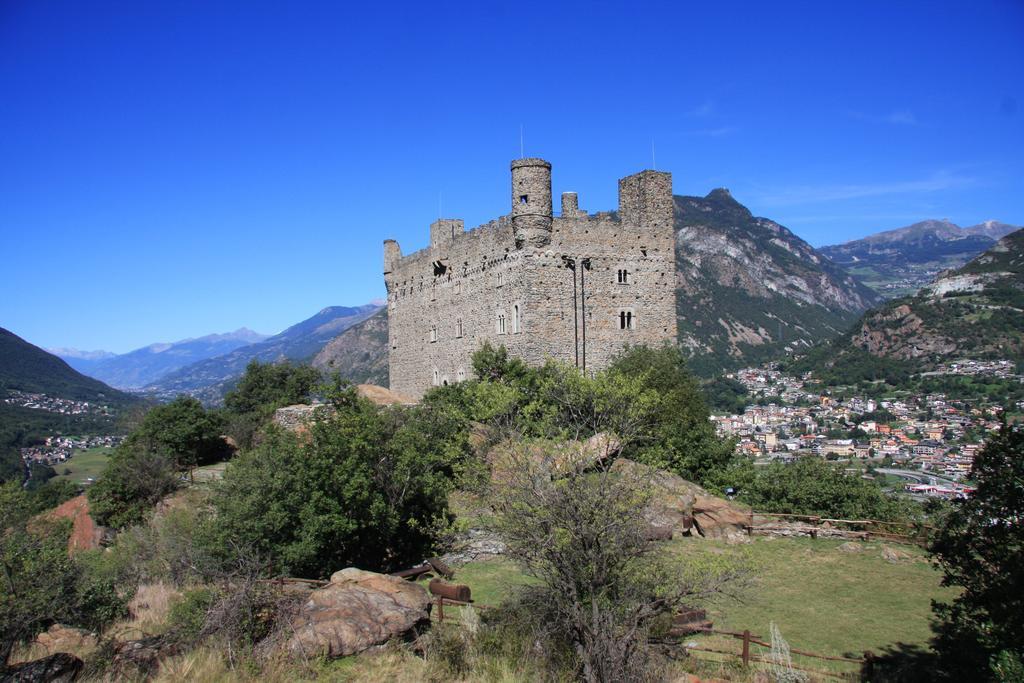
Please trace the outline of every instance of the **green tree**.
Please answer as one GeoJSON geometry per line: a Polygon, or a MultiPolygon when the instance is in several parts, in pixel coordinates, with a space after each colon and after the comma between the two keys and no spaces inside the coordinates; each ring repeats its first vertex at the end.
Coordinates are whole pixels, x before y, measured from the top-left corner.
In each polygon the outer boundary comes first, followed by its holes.
{"type": "Polygon", "coordinates": [[[706,383],[703,388],[709,408],[725,413],[742,413],[748,402],[748,392],[744,385],[735,379],[719,376],[706,383]]]}
{"type": "Polygon", "coordinates": [[[293,365],[289,363],[262,363],[253,359],[248,365],[245,372],[234,389],[226,394],[224,412],[226,431],[242,449],[251,447],[258,431],[268,422],[276,409],[284,406],[310,402],[310,398],[322,379],[319,371],[308,365],[293,365]]]}
{"type": "Polygon", "coordinates": [[[842,468],[832,465],[817,457],[809,456],[800,458],[791,464],[774,463],[759,469],[746,486],[740,489],[740,498],[757,510],[768,512],[829,516],[833,518],[894,520],[907,517],[909,506],[900,500],[888,497],[875,482],[844,472],[842,468]]]}
{"type": "Polygon", "coordinates": [[[709,412],[698,383],[687,369],[685,357],[677,346],[666,345],[656,349],[643,346],[631,347],[612,362],[609,372],[640,379],[645,389],[655,392],[660,398],[649,438],[638,441],[634,457],[641,462],[674,472],[687,479],[700,483],[716,480],[717,474],[731,466],[735,459],[732,444],[719,438],[709,418],[709,412]]]}
{"type": "Polygon", "coordinates": [[[278,429],[269,430],[265,439],[252,450],[241,454],[230,464],[212,500],[217,512],[217,545],[222,548],[242,547],[269,558],[273,571],[322,578],[345,566],[389,570],[400,568],[429,554],[449,521],[447,495],[451,488],[451,463],[446,460],[447,446],[431,438],[414,411],[378,408],[349,390],[334,397],[335,412],[314,424],[308,443],[278,429]]]}
{"type": "Polygon", "coordinates": [[[225,406],[228,411],[238,414],[245,414],[265,412],[287,405],[309,402],[311,395],[322,380],[319,370],[307,365],[293,365],[289,363],[262,363],[254,359],[247,366],[244,374],[234,389],[225,395],[225,406]]]}
{"type": "Polygon", "coordinates": [[[965,500],[956,501],[930,549],[944,572],[943,585],[960,587],[964,590],[951,604],[934,604],[933,608],[939,622],[935,644],[943,667],[950,675],[979,680],[988,669],[990,660],[1004,661],[1004,669],[1014,657],[1018,663],[1024,659],[1024,426],[1005,424],[975,457],[969,478],[976,483],[976,491],[965,500]]]}
{"type": "Polygon", "coordinates": [[[178,487],[178,479],[173,462],[164,454],[149,450],[137,442],[122,444],[111,456],[97,482],[88,489],[87,494],[90,505],[90,513],[98,524],[122,528],[141,521],[148,510],[178,487]]]}
{"type": "Polygon", "coordinates": [[[221,435],[223,421],[217,414],[207,411],[197,399],[180,395],[175,401],[154,408],[145,415],[138,429],[129,435],[127,441],[130,447],[162,455],[177,469],[182,471],[222,459],[229,453],[225,442],[221,435]]]}

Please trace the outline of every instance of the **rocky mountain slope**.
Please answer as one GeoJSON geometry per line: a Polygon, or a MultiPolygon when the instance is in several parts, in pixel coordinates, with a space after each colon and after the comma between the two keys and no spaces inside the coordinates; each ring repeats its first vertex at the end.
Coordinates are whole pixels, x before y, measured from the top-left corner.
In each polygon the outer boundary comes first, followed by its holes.
{"type": "Polygon", "coordinates": [[[705,197],[675,196],[678,340],[690,352],[692,369],[705,376],[807,347],[842,333],[865,309],[880,302],[880,297],[786,228],[766,218],[755,217],[725,189],[715,189],[705,197]]]}
{"type": "MultiPolygon", "coordinates": [[[[226,354],[200,361],[179,369],[144,387],[146,391],[159,397],[172,397],[182,393],[195,396],[209,403],[217,403],[243,372],[250,361],[275,362],[284,360],[296,362],[309,362],[325,345],[350,327],[366,319],[381,307],[373,304],[354,307],[337,306],[325,308],[313,316],[263,341],[238,348],[226,354]]],[[[386,349],[386,341],[382,346],[386,349]]]]}
{"type": "Polygon", "coordinates": [[[0,399],[11,390],[44,394],[50,397],[108,405],[120,405],[132,403],[136,400],[131,396],[115,389],[98,380],[79,373],[58,357],[26,341],[8,330],[0,328],[0,399]]]}
{"type": "Polygon", "coordinates": [[[832,368],[859,363],[871,358],[895,361],[914,371],[929,370],[944,362],[963,359],[1024,361],[1024,228],[1005,236],[990,249],[960,268],[944,272],[915,295],[890,301],[866,313],[850,331],[812,354],[812,361],[822,368],[832,368]]]}
{"type": "Polygon", "coordinates": [[[358,383],[388,386],[388,367],[387,344],[388,340],[387,313],[386,309],[382,308],[367,319],[350,327],[325,346],[313,359],[314,366],[328,373],[338,372],[343,378],[358,383]]]}
{"type": "Polygon", "coordinates": [[[233,332],[209,335],[194,339],[187,339],[171,343],[157,343],[123,354],[112,354],[105,352],[83,352],[72,349],[57,349],[52,351],[78,371],[118,388],[133,389],[152,384],[171,372],[200,361],[228,353],[238,348],[263,341],[268,336],[242,328],[233,332]]]}
{"type": "Polygon", "coordinates": [[[823,247],[819,250],[832,260],[862,278],[869,285],[887,297],[896,297],[912,294],[931,281],[942,271],[960,267],[979,254],[994,245],[997,240],[1019,228],[996,221],[987,221],[964,229],[947,220],[927,220],[902,228],[876,233],[865,238],[837,245],[823,247]]]}

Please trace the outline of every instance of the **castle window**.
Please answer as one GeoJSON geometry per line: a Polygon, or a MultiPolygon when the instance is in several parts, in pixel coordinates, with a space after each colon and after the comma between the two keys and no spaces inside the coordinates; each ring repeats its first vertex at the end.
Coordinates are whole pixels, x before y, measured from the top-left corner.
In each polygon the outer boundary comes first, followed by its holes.
{"type": "Polygon", "coordinates": [[[455,294],[457,295],[461,294],[462,290],[462,281],[461,280],[457,281],[456,281],[454,289],[455,289],[455,294]]]}
{"type": "Polygon", "coordinates": [[[465,369],[461,367],[460,367],[457,372],[457,382],[461,382],[465,381],[466,377],[465,369]]]}
{"type": "Polygon", "coordinates": [[[521,195],[519,199],[519,203],[522,204],[527,204],[528,202],[528,195],[521,195]]]}
{"type": "Polygon", "coordinates": [[[632,311],[623,310],[619,312],[619,326],[621,330],[630,330],[634,329],[634,320],[632,311]]]}
{"type": "Polygon", "coordinates": [[[503,311],[498,313],[497,322],[497,332],[500,336],[506,334],[506,316],[503,311]]]}
{"type": "Polygon", "coordinates": [[[628,284],[630,275],[627,269],[619,269],[617,272],[617,284],[628,284]]]}
{"type": "Polygon", "coordinates": [[[432,343],[436,342],[438,338],[436,325],[432,325],[430,329],[430,342],[432,343]]]}
{"type": "Polygon", "coordinates": [[[504,273],[500,272],[498,273],[497,274],[497,286],[501,288],[504,284],[504,273]]]}
{"type": "Polygon", "coordinates": [[[461,318],[456,320],[456,337],[459,338],[463,337],[464,332],[463,331],[463,322],[461,318]]]}
{"type": "Polygon", "coordinates": [[[439,383],[439,378],[440,378],[438,369],[435,368],[433,371],[433,385],[438,387],[439,383]]]}
{"type": "Polygon", "coordinates": [[[513,333],[518,334],[520,331],[520,311],[519,306],[517,303],[513,308],[512,329],[513,333]]]}

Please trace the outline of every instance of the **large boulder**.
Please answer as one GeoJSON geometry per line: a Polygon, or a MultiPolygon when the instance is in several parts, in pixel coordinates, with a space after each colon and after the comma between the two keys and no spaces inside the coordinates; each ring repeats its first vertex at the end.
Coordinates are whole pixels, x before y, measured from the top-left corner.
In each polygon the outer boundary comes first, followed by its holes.
{"type": "Polygon", "coordinates": [[[427,591],[421,586],[399,578],[353,568],[348,568],[335,573],[327,586],[313,591],[292,621],[292,637],[285,643],[285,649],[292,655],[337,657],[351,655],[396,638],[405,638],[429,627],[431,602],[427,591]]]}
{"type": "Polygon", "coordinates": [[[694,526],[702,537],[729,540],[735,540],[746,539],[750,522],[750,512],[724,499],[707,494],[697,496],[692,509],[694,526]]]}
{"type": "Polygon", "coordinates": [[[749,510],[711,494],[703,488],[672,473],[635,462],[625,458],[619,458],[612,464],[612,470],[647,481],[654,487],[654,493],[651,502],[644,514],[646,520],[655,531],[671,528],[676,536],[686,535],[729,540],[736,540],[746,537],[749,520],[749,510]]]}
{"type": "Polygon", "coordinates": [[[53,623],[49,628],[38,635],[34,642],[49,654],[53,654],[61,652],[70,652],[81,654],[85,651],[94,649],[98,643],[96,635],[82,629],[53,623]]]}
{"type": "Polygon", "coordinates": [[[554,479],[569,473],[589,470],[616,456],[622,447],[619,439],[613,435],[601,432],[585,440],[574,440],[559,442],[534,441],[524,445],[517,442],[504,442],[491,449],[487,456],[491,471],[492,483],[499,484],[510,481],[517,469],[524,465],[528,466],[533,476],[542,476],[554,479]]]}

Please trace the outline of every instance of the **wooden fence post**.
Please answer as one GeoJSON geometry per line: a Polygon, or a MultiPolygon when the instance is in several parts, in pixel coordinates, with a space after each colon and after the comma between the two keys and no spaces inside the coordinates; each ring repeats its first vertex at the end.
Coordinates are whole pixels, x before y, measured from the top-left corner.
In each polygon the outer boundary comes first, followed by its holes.
{"type": "Polygon", "coordinates": [[[875,657],[872,651],[865,651],[863,654],[864,662],[862,666],[861,676],[861,680],[871,682],[874,678],[874,663],[875,657]]]}
{"type": "Polygon", "coordinates": [[[443,622],[444,618],[444,611],[443,606],[444,600],[443,596],[438,596],[437,602],[438,606],[438,616],[439,622],[443,622]]]}
{"type": "Polygon", "coordinates": [[[742,659],[744,667],[749,666],[750,658],[750,631],[745,629],[743,633],[742,654],[742,659]]]}

